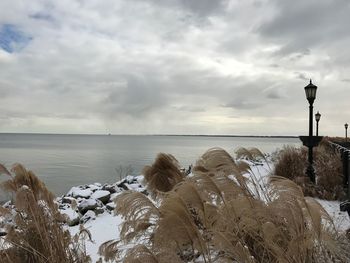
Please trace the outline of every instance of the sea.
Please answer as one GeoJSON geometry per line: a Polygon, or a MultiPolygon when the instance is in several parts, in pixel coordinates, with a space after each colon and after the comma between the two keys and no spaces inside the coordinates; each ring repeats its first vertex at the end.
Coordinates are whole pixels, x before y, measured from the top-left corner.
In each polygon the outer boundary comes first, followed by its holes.
{"type": "MultiPolygon", "coordinates": [[[[10,169],[13,164],[18,163],[23,164],[25,168],[34,172],[46,185],[50,191],[57,195],[61,195],[67,192],[72,186],[97,182],[104,183],[113,183],[128,174],[137,175],[141,174],[144,166],[151,165],[159,152],[172,154],[180,163],[182,167],[186,168],[190,165],[195,163],[198,158],[209,149],[213,147],[221,147],[233,156],[236,149],[240,147],[255,147],[266,153],[271,153],[287,145],[301,146],[299,138],[247,137],[209,136],[178,136],[156,135],[67,135],[45,134],[0,134],[0,163],[4,165],[10,169]]],[[[8,179],[4,175],[0,175],[1,181],[8,179]]],[[[0,198],[5,194],[0,192],[0,198]]]]}

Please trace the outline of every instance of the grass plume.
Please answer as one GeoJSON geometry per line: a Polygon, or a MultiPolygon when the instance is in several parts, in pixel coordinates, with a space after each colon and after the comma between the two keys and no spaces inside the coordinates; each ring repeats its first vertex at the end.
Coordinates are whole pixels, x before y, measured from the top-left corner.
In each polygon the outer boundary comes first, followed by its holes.
{"type": "MultiPolygon", "coordinates": [[[[26,170],[21,164],[15,164],[10,173],[4,166],[0,166],[2,173],[10,177],[10,179],[1,184],[2,188],[14,195],[13,201],[16,209],[15,224],[7,226],[8,234],[3,238],[0,250],[2,262],[16,263],[23,262],[43,263],[44,262],[56,263],[67,262],[71,263],[80,262],[89,262],[89,258],[81,247],[79,242],[74,242],[67,230],[64,230],[62,224],[66,220],[59,212],[53,195],[35,175],[33,172],[26,170]]],[[[0,211],[1,214],[5,211],[0,211]]]]}
{"type": "Polygon", "coordinates": [[[181,172],[179,163],[173,155],[161,153],[157,155],[154,163],[150,166],[146,166],[143,170],[143,172],[146,183],[147,188],[150,193],[155,197],[166,192],[170,191],[178,182],[182,181],[184,177],[184,173],[181,172]]]}
{"type": "Polygon", "coordinates": [[[125,262],[252,262],[283,262],[350,262],[349,242],[342,238],[335,230],[331,219],[324,209],[313,199],[304,197],[302,189],[295,183],[285,178],[276,176],[271,178],[268,187],[264,189],[266,198],[262,200],[252,191],[249,184],[254,183],[246,172],[250,169],[240,169],[240,165],[225,151],[217,147],[206,152],[198,161],[193,170],[193,175],[180,181],[156,203],[147,196],[130,191],[116,198],[116,213],[125,218],[122,228],[128,230],[121,237],[120,244],[132,247],[124,251],[118,250],[117,243],[111,243],[109,254],[111,256],[111,250],[116,252],[114,260],[125,262]]]}

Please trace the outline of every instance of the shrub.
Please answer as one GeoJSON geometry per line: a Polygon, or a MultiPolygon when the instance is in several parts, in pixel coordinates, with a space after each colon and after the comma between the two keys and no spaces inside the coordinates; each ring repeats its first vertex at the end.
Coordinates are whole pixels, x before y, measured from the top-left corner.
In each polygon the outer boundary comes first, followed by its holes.
{"type": "Polygon", "coordinates": [[[343,189],[343,185],[342,164],[340,156],[330,145],[327,140],[323,140],[317,148],[314,148],[314,165],[316,176],[316,184],[311,183],[309,179],[305,174],[305,171],[308,164],[307,157],[307,148],[305,147],[299,148],[290,146],[286,146],[276,154],[274,174],[280,176],[290,179],[302,187],[304,194],[308,196],[318,197],[323,199],[332,200],[337,200],[345,198],[345,193],[343,189]]]}
{"type": "Polygon", "coordinates": [[[298,181],[298,177],[305,177],[305,170],[307,166],[307,152],[305,148],[298,148],[291,146],[284,146],[283,149],[278,152],[275,158],[275,169],[274,174],[280,176],[281,176],[294,181],[298,181]]]}

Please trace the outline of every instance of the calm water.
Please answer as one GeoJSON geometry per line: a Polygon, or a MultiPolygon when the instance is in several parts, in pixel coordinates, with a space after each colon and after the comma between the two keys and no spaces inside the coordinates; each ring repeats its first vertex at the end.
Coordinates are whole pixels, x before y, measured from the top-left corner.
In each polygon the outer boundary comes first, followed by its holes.
{"type": "Polygon", "coordinates": [[[295,145],[300,145],[298,139],[292,138],[243,138],[188,136],[134,136],[80,135],[58,135],[26,134],[0,134],[0,162],[8,167],[17,162],[24,164],[26,168],[32,170],[43,180],[50,190],[57,194],[62,194],[66,192],[74,185],[96,182],[113,182],[119,179],[118,170],[121,166],[125,172],[129,165],[133,170],[132,174],[140,174],[144,166],[152,163],[158,152],[171,153],[177,158],[183,167],[187,167],[209,148],[214,147],[222,147],[232,155],[237,147],[256,147],[265,152],[271,152],[286,144],[295,145]]]}

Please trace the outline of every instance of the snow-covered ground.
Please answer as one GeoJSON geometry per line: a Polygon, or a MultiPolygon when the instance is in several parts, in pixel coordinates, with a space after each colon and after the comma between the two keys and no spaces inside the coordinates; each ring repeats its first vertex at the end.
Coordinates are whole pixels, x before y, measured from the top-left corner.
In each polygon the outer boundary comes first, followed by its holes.
{"type": "MultiPolygon", "coordinates": [[[[118,216],[114,216],[114,215],[107,212],[99,215],[94,220],[90,220],[85,223],[84,227],[90,231],[92,238],[92,242],[86,239],[86,249],[92,260],[92,262],[96,262],[99,258],[98,251],[100,245],[105,242],[109,240],[118,239],[119,237],[119,226],[122,222],[122,218],[118,216]]],[[[74,235],[79,232],[79,225],[68,228],[70,232],[73,236],[74,235]]]]}
{"type": "Polygon", "coordinates": [[[329,201],[318,199],[316,199],[322,206],[327,212],[330,215],[334,222],[335,226],[338,231],[345,231],[350,228],[350,219],[349,215],[345,212],[340,211],[340,202],[338,201],[329,201]]]}

